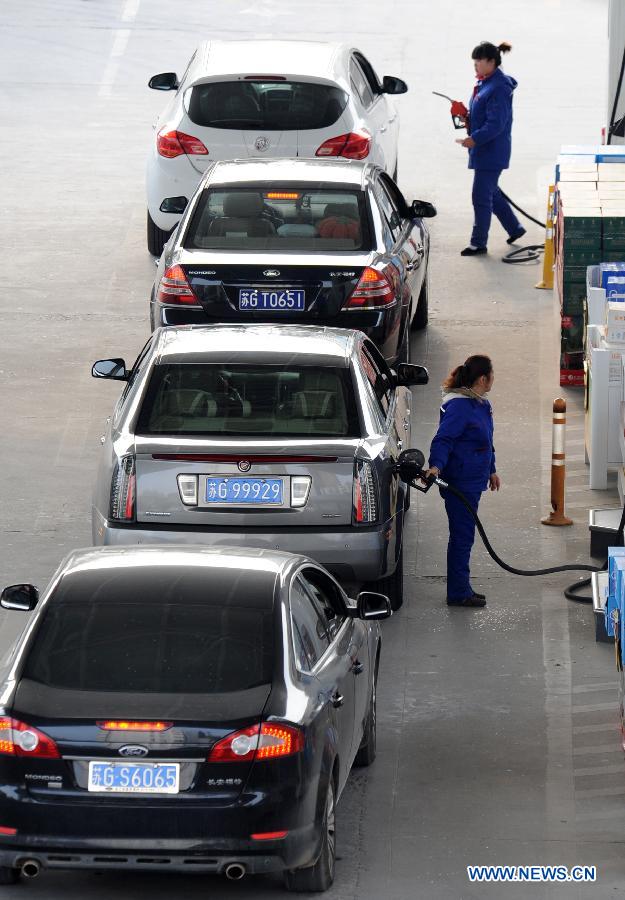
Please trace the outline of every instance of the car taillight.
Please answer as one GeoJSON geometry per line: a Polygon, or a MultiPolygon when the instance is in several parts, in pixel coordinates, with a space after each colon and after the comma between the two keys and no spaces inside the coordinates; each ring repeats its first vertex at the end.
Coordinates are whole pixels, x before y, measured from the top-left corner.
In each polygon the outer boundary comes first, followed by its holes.
{"type": "Polygon", "coordinates": [[[395,277],[396,269],[389,265],[382,271],[369,267],[365,268],[356,287],[344,305],[344,309],[371,309],[387,307],[395,303],[397,298],[396,294],[395,277]]]}
{"type": "Polygon", "coordinates": [[[272,759],[281,758],[292,755],[301,751],[304,745],[304,736],[302,731],[295,727],[281,723],[263,722],[233,733],[215,744],[209,754],[208,761],[213,762],[229,762],[272,759]]]}
{"type": "Polygon", "coordinates": [[[166,304],[198,305],[197,299],[191,287],[181,266],[176,265],[166,269],[160,282],[157,294],[157,301],[166,304]]]}
{"type": "Polygon", "coordinates": [[[321,157],[341,157],[360,160],[367,157],[371,148],[371,135],[364,130],[360,132],[353,132],[345,134],[326,140],[316,151],[316,156],[321,157]]]}
{"type": "Polygon", "coordinates": [[[22,757],[51,758],[61,758],[55,742],[44,733],[29,725],[13,718],[0,717],[0,754],[22,757]]]}
{"type": "Polygon", "coordinates": [[[374,474],[371,464],[367,461],[356,459],[354,471],[353,494],[353,517],[355,523],[366,524],[376,522],[378,515],[377,493],[374,474]]]}
{"type": "Polygon", "coordinates": [[[208,151],[202,141],[195,137],[176,130],[157,133],[157,152],[162,156],[166,158],[174,158],[183,154],[192,155],[208,155],[208,151]]]}
{"type": "Polygon", "coordinates": [[[135,457],[130,455],[121,458],[116,465],[112,478],[111,491],[110,518],[119,521],[134,521],[136,480],[135,471],[135,457]]]}

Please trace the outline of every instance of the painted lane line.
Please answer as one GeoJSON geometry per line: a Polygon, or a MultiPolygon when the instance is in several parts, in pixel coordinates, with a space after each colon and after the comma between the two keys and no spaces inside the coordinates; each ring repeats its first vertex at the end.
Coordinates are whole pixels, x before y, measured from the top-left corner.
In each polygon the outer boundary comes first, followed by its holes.
{"type": "Polygon", "coordinates": [[[622,756],[622,749],[619,741],[615,740],[615,742],[611,744],[607,744],[589,747],[573,748],[573,756],[580,756],[604,753],[616,753],[622,756]]]}
{"type": "Polygon", "coordinates": [[[115,32],[113,45],[100,85],[98,96],[102,97],[111,95],[113,86],[119,65],[119,61],[125,50],[131,33],[130,29],[120,29],[115,32]]]}
{"type": "Polygon", "coordinates": [[[614,722],[610,722],[606,723],[603,723],[573,726],[573,734],[584,734],[607,731],[613,732],[618,738],[620,741],[620,729],[618,723],[614,722]]]}
{"type": "Polygon", "coordinates": [[[625,795],[625,786],[617,786],[613,787],[606,787],[591,789],[576,790],[575,795],[577,799],[590,799],[603,797],[607,797],[615,795],[625,795]]]}
{"type": "Polygon", "coordinates": [[[625,761],[618,764],[593,767],[586,767],[573,770],[573,776],[578,777],[611,774],[623,774],[625,771],[625,761]]]}
{"type": "Polygon", "coordinates": [[[133,22],[137,15],[141,0],[126,0],[121,16],[121,22],[133,22]]]}
{"type": "Polygon", "coordinates": [[[617,702],[606,702],[602,703],[574,706],[572,708],[573,714],[609,710],[617,711],[618,706],[617,702]]]}

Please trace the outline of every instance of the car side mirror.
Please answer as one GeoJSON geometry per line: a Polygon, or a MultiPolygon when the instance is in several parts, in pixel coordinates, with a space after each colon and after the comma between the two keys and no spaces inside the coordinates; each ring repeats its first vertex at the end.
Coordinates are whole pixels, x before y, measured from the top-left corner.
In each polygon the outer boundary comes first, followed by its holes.
{"type": "Polygon", "coordinates": [[[409,449],[400,453],[397,464],[397,468],[401,478],[406,483],[410,483],[420,477],[425,466],[425,457],[422,451],[418,449],[409,449]]]}
{"type": "Polygon", "coordinates": [[[166,73],[162,73],[152,76],[149,80],[148,87],[155,90],[166,91],[177,90],[179,86],[177,75],[175,72],[168,72],[166,73]]]}
{"type": "Polygon", "coordinates": [[[401,386],[424,385],[429,382],[429,374],[427,368],[423,366],[407,363],[399,363],[396,368],[396,384],[401,386]]]}
{"type": "Polygon", "coordinates": [[[394,76],[389,76],[387,75],[383,77],[382,92],[388,94],[402,94],[408,92],[408,86],[406,82],[401,79],[394,76]]]}
{"type": "Polygon", "coordinates": [[[437,214],[436,208],[430,203],[426,201],[416,200],[410,205],[410,212],[413,218],[428,218],[435,217],[437,214]]]}
{"type": "Polygon", "coordinates": [[[92,377],[109,379],[127,381],[130,373],[126,369],[125,361],[120,358],[98,360],[93,364],[91,373],[92,377]]]}
{"type": "Polygon", "coordinates": [[[385,595],[380,593],[368,591],[358,593],[357,602],[358,617],[366,621],[379,620],[390,617],[392,613],[390,599],[385,595]]]}
{"type": "Polygon", "coordinates": [[[6,587],[0,595],[0,606],[5,609],[9,610],[24,611],[29,611],[34,609],[39,599],[39,594],[38,590],[34,585],[28,584],[17,584],[6,587]]]}

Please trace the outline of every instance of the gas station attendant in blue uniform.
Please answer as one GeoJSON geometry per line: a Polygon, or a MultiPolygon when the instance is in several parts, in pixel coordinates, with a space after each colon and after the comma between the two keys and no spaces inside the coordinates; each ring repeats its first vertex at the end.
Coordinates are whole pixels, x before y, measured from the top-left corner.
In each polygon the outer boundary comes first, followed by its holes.
{"type": "MultiPolygon", "coordinates": [[[[442,385],[443,393],[438,431],[432,440],[427,475],[439,475],[463,493],[477,513],[482,492],[488,488],[499,491],[500,481],[495,468],[495,453],[493,443],[493,415],[491,405],[485,395],[491,390],[494,380],[493,366],[488,356],[475,355],[468,358],[464,364],[454,369],[442,385]]],[[[459,499],[441,488],[449,523],[449,539],[447,553],[447,604],[451,606],[482,607],[486,605],[485,596],[474,591],[470,582],[469,561],[475,533],[475,523],[469,512],[459,499]]]]}
{"type": "Polygon", "coordinates": [[[486,255],[489,230],[493,211],[508,235],[507,243],[512,244],[526,232],[497,185],[502,171],[509,167],[511,153],[512,99],[517,82],[501,70],[501,54],[509,52],[512,45],[503,42],[497,46],[486,41],[476,46],[472,53],[477,80],[469,106],[467,126],[469,136],[458,143],[469,149],[469,168],[474,170],[472,197],[474,212],[474,222],[470,245],[460,252],[462,256],[486,255]]]}

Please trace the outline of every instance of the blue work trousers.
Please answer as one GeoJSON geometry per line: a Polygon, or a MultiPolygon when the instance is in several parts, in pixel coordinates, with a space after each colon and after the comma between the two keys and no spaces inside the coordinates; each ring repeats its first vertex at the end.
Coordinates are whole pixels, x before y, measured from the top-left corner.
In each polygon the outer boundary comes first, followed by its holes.
{"type": "Polygon", "coordinates": [[[492,214],[494,213],[510,237],[522,230],[522,226],[514,213],[512,208],[504,198],[497,184],[502,170],[489,170],[475,169],[472,193],[472,199],[474,210],[474,224],[470,242],[472,246],[482,248],[487,246],[488,236],[492,214]]]}
{"type": "MultiPolygon", "coordinates": [[[[470,573],[469,562],[475,534],[475,523],[462,501],[448,491],[440,490],[444,501],[449,523],[449,539],[447,551],[447,597],[454,599],[470,597],[473,592],[470,582],[470,573]]],[[[473,509],[477,512],[482,491],[460,485],[455,485],[466,497],[473,509]]]]}

